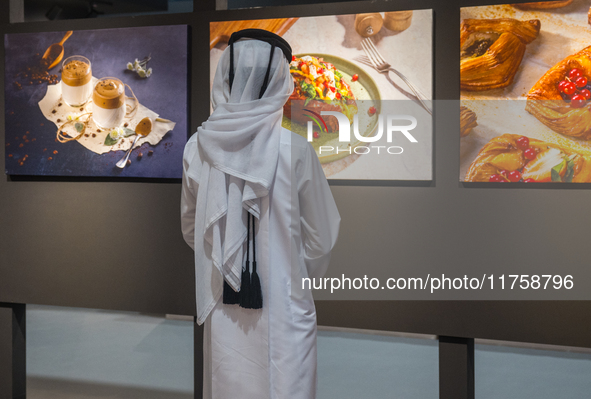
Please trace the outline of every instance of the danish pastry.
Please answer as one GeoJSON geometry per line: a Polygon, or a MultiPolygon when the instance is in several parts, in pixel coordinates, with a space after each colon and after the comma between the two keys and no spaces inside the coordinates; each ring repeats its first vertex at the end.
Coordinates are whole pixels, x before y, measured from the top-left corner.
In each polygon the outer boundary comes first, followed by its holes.
{"type": "Polygon", "coordinates": [[[473,182],[591,182],[591,154],[583,154],[565,146],[561,146],[514,134],[505,134],[494,138],[481,149],[476,158],[472,163],[465,177],[465,181],[473,182]]]}
{"type": "Polygon", "coordinates": [[[477,118],[475,113],[467,107],[461,105],[460,110],[460,136],[463,137],[467,136],[471,132],[473,128],[477,126],[477,118]]]}
{"type": "Polygon", "coordinates": [[[551,129],[561,134],[586,140],[591,139],[591,84],[591,45],[578,52],[565,58],[545,73],[531,89],[527,95],[526,110],[551,129]]]}
{"type": "Polygon", "coordinates": [[[539,20],[521,21],[509,18],[502,19],[467,19],[462,21],[460,31],[460,71],[461,89],[466,90],[479,91],[505,87],[512,83],[515,74],[521,62],[527,45],[537,38],[541,25],[539,20]]]}

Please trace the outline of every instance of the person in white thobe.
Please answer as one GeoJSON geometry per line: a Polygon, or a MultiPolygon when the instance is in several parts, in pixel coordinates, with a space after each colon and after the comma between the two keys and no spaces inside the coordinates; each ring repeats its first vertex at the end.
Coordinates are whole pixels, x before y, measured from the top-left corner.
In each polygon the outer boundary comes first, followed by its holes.
{"type": "Polygon", "coordinates": [[[204,378],[203,397],[207,399],[314,399],[316,395],[316,313],[311,291],[302,288],[302,277],[323,277],[329,263],[330,254],[338,235],[340,216],[316,153],[304,138],[281,127],[282,107],[293,90],[293,79],[289,72],[289,62],[280,50],[263,41],[243,39],[234,43],[234,81],[229,88],[230,46],[224,51],[217,69],[212,90],[213,114],[189,140],[184,150],[181,210],[182,233],[186,242],[195,250],[197,323],[204,324],[204,378]],[[246,257],[246,240],[247,211],[255,216],[257,269],[261,281],[263,304],[261,309],[249,309],[222,303],[222,288],[224,280],[237,292],[240,287],[240,276],[246,257]],[[264,74],[270,64],[271,68],[267,89],[259,99],[264,74]]]}

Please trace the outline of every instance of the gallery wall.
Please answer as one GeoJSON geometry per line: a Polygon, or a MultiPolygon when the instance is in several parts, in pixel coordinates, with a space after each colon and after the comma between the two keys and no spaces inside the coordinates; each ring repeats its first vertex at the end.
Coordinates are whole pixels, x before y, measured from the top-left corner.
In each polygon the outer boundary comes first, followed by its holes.
{"type": "MultiPolygon", "coordinates": [[[[205,11],[201,1],[195,1],[195,13],[186,14],[13,24],[2,23],[2,33],[12,33],[180,24],[190,25],[189,130],[194,131],[209,113],[209,20],[222,20],[414,9],[434,9],[434,91],[437,102],[434,117],[434,179],[431,183],[338,181],[330,185],[342,217],[340,236],[332,258],[329,275],[393,275],[399,273],[422,275],[450,270],[463,274],[502,273],[518,274],[531,269],[578,276],[577,287],[589,287],[587,264],[591,254],[586,235],[591,217],[586,207],[591,197],[588,184],[561,191],[548,186],[532,188],[492,188],[459,183],[459,102],[458,43],[459,7],[492,3],[479,0],[471,1],[404,0],[275,7],[256,10],[205,11]]],[[[191,315],[195,313],[193,255],[182,239],[179,223],[180,181],[168,180],[7,177],[0,179],[0,302],[24,303],[191,315]]],[[[581,316],[591,309],[587,301],[470,301],[334,301],[325,293],[318,293],[318,323],[327,325],[495,339],[504,339],[591,347],[590,320],[581,316]]],[[[3,15],[8,15],[7,4],[2,4],[3,15]]],[[[4,64],[0,62],[0,74],[4,74],[4,64]]],[[[4,152],[0,153],[0,163],[4,164],[4,152]]]]}

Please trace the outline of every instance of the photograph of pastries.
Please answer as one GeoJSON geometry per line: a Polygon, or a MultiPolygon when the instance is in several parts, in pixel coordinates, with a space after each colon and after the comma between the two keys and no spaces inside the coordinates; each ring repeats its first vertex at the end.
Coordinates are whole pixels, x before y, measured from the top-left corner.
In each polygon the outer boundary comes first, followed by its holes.
{"type": "Polygon", "coordinates": [[[460,140],[460,180],[468,182],[495,182],[536,183],[559,182],[573,183],[590,182],[591,166],[591,67],[591,27],[587,21],[591,3],[586,0],[510,4],[462,8],[460,34],[461,49],[460,140]],[[501,46],[495,49],[495,45],[507,32],[519,39],[511,50],[502,51],[501,46]],[[466,108],[473,112],[478,123],[466,133],[466,108]],[[491,57],[480,62],[480,70],[466,68],[466,59],[477,61],[488,53],[491,57]]]}
{"type": "Polygon", "coordinates": [[[105,177],[180,178],[182,174],[182,156],[187,137],[187,25],[55,32],[44,32],[9,34],[4,35],[5,53],[5,171],[10,175],[105,177]]]}
{"type": "MultiPolygon", "coordinates": [[[[291,74],[294,80],[294,91],[284,107],[283,127],[308,138],[307,125],[313,115],[321,123],[313,125],[313,135],[310,143],[315,149],[326,175],[332,179],[387,180],[430,180],[432,176],[432,130],[430,102],[432,94],[432,10],[414,10],[390,12],[258,20],[211,22],[210,27],[210,83],[213,78],[218,61],[232,32],[247,28],[265,29],[281,35],[292,46],[291,74]],[[417,115],[421,120],[416,129],[422,139],[416,146],[405,145],[403,154],[394,155],[376,151],[363,153],[359,149],[368,143],[355,139],[350,142],[339,142],[338,120],[333,116],[325,116],[322,123],[318,117],[324,111],[342,112],[350,121],[352,130],[356,117],[360,135],[370,138],[377,134],[380,115],[391,108],[398,109],[401,114],[417,115]],[[372,63],[368,51],[379,54],[390,65],[390,69],[380,69],[372,63]],[[399,77],[397,73],[403,74],[409,84],[399,77]]],[[[379,140],[370,144],[384,148],[397,144],[387,142],[385,133],[379,140]]]]}

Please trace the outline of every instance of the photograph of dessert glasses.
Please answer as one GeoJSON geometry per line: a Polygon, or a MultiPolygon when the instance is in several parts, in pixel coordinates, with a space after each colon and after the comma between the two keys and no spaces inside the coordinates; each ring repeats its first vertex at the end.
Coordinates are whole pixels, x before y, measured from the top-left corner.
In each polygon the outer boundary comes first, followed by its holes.
{"type": "Polygon", "coordinates": [[[188,120],[187,105],[188,91],[187,76],[188,31],[186,25],[170,25],[112,29],[6,34],[4,38],[5,49],[5,170],[8,175],[169,178],[180,178],[182,174],[182,152],[188,137],[188,120]]]}

